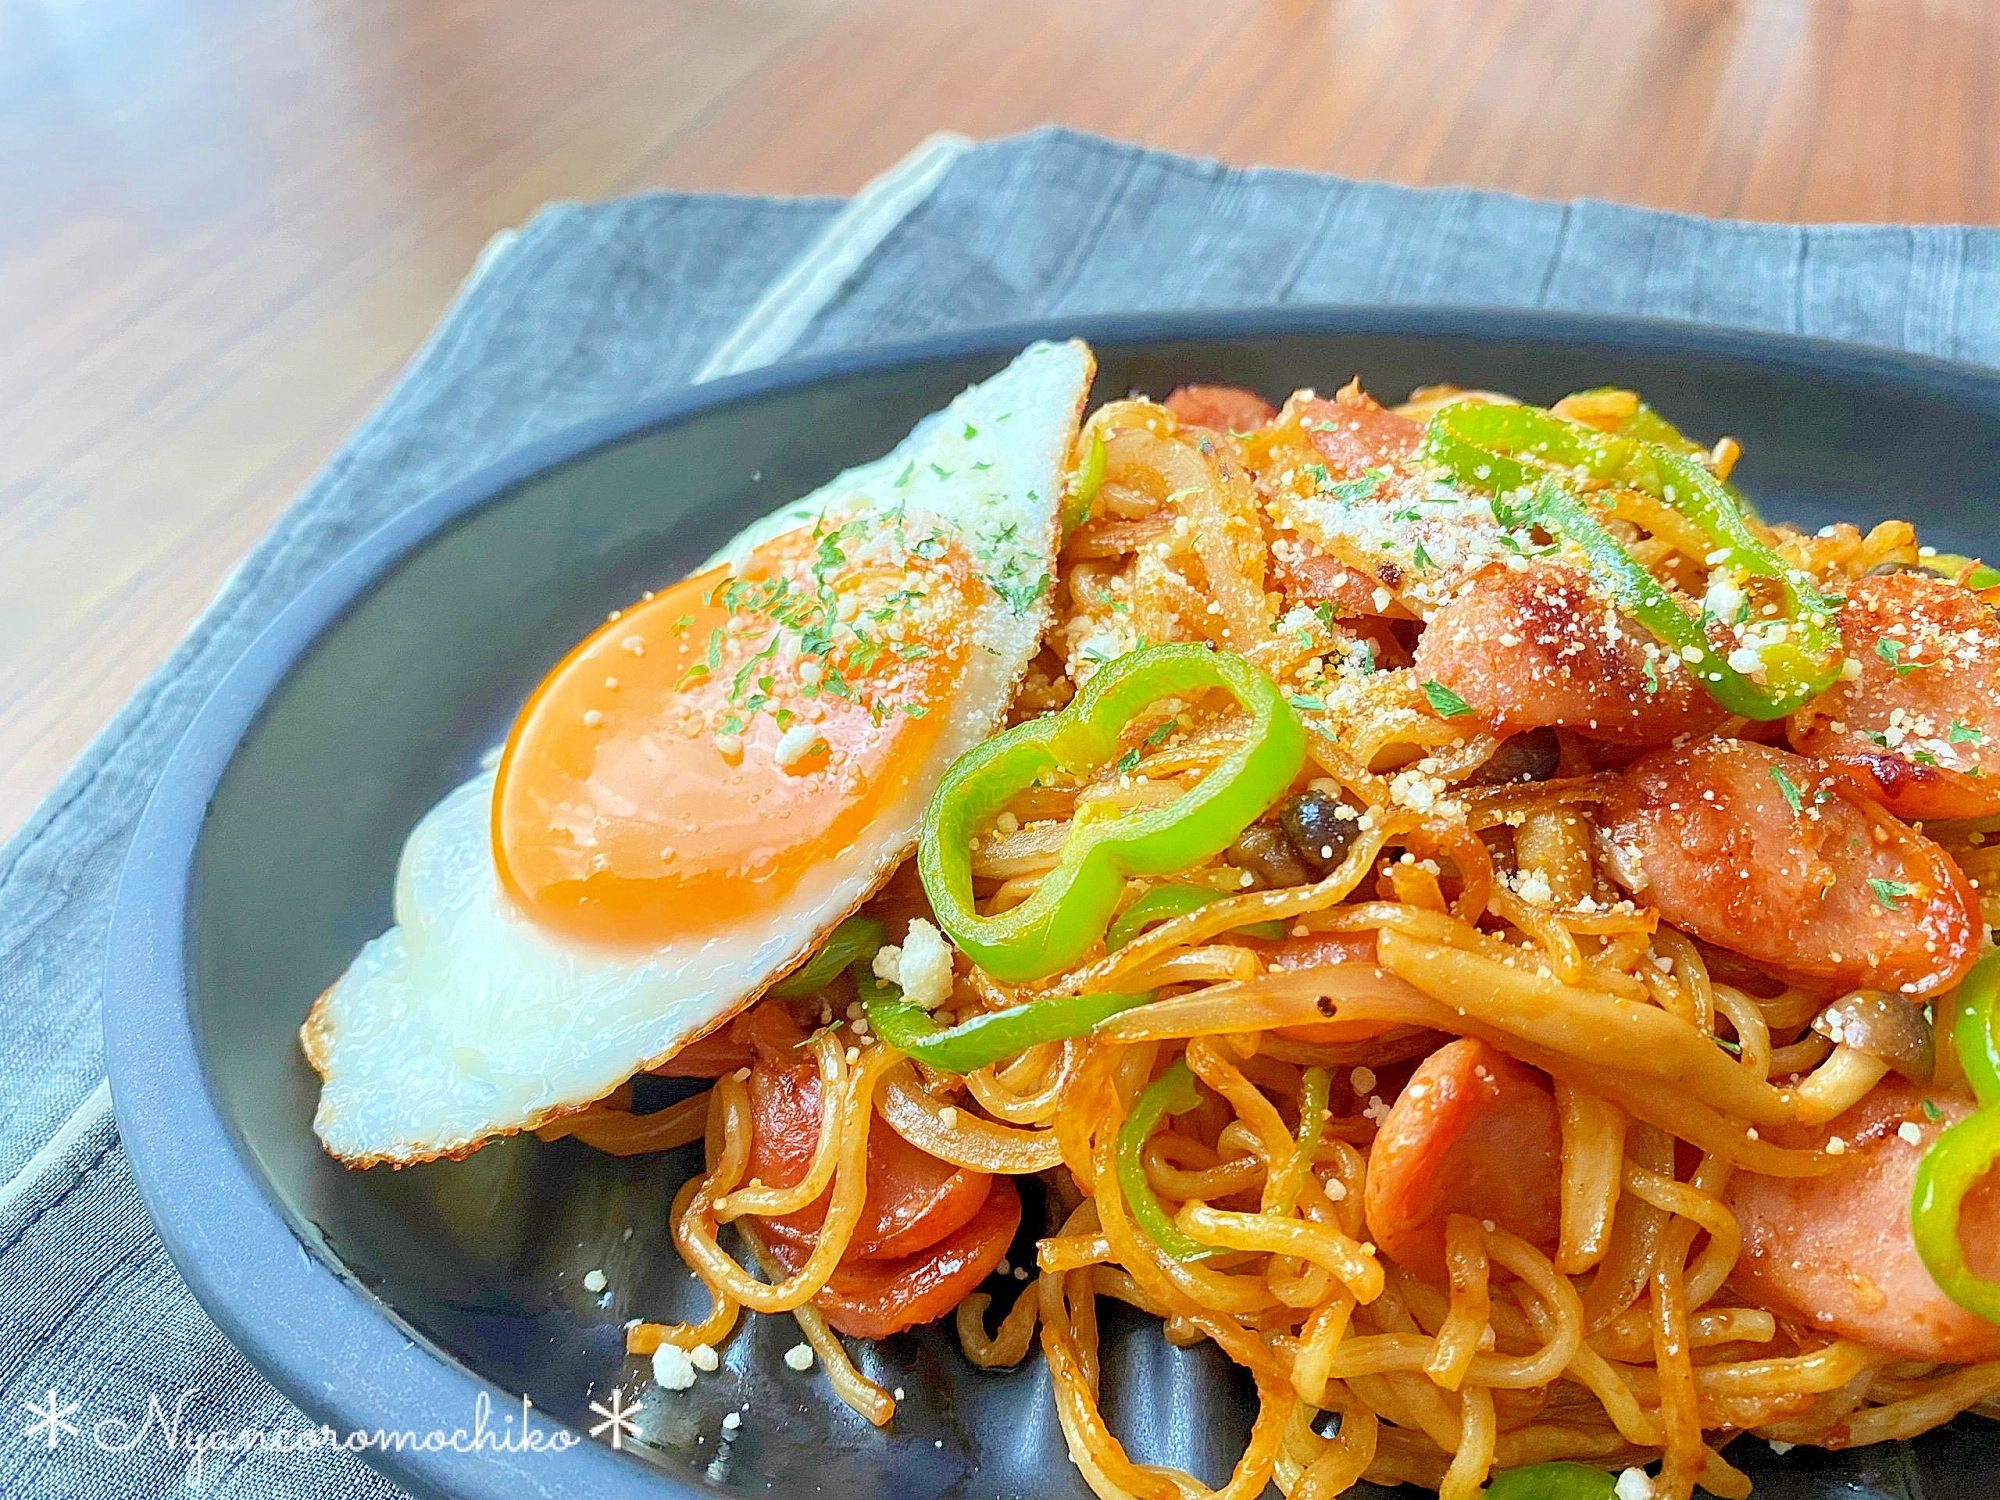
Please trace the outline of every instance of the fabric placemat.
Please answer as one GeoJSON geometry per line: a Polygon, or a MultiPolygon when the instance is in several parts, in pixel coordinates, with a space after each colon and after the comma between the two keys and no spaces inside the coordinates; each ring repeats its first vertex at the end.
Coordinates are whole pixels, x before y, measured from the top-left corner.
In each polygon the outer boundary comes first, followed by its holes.
{"type": "Polygon", "coordinates": [[[1716,222],[1592,202],[1550,203],[1470,190],[1416,190],[1265,169],[1237,170],[1054,129],[980,145],[938,136],[850,202],[653,194],[597,205],[555,205],[491,247],[397,387],[241,565],[209,610],[0,855],[0,1398],[10,1435],[0,1453],[0,1494],[114,1500],[192,1492],[268,1500],[388,1500],[401,1492],[348,1455],[191,1452],[186,1433],[305,1427],[307,1420],[242,1360],[190,1298],[151,1231],[118,1139],[102,1074],[99,1005],[108,914],[120,864],[152,783],[198,705],[265,622],[356,539],[398,511],[530,440],[698,381],[787,357],[1029,317],[1287,304],[1424,303],[1583,309],[1785,330],[2000,365],[2000,231],[1957,227],[1790,226],[1716,222]],[[40,1415],[52,1401],[68,1426],[40,1415]],[[181,1444],[164,1437],[177,1412],[181,1444]]]}

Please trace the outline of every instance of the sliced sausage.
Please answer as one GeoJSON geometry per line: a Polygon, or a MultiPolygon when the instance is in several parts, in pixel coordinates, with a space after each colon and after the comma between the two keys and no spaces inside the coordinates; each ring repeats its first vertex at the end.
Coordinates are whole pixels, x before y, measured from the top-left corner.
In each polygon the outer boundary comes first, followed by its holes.
{"type": "Polygon", "coordinates": [[[1651,634],[1598,594],[1579,571],[1558,564],[1535,563],[1521,569],[1495,565],[1480,572],[1431,618],[1414,653],[1418,677],[1440,683],[1473,709],[1482,727],[1503,738],[1544,726],[1567,728],[1582,736],[1614,744],[1641,746],[1708,730],[1721,721],[1723,712],[1672,652],[1656,644],[1651,634]]]}
{"type": "MultiPolygon", "coordinates": [[[[1743,1251],[1730,1281],[1746,1299],[1778,1315],[1917,1360],[1960,1363],[2000,1359],[2000,1328],[1948,1300],[1931,1279],[1913,1243],[1909,1219],[1914,1172],[1924,1152],[1944,1129],[1974,1112],[1971,1101],[1955,1093],[1925,1092],[1893,1078],[1822,1130],[1812,1145],[1839,1136],[1851,1162],[1832,1174],[1808,1178],[1772,1178],[1738,1172],[1732,1179],[1727,1199],[1743,1233],[1743,1251]],[[1938,1117],[1921,1107],[1927,1097],[1938,1117]]],[[[2000,1277],[2000,1178],[1990,1175],[1970,1191],[1961,1205],[1960,1231],[1970,1270],[1989,1279],[2000,1277]]]]}
{"type": "Polygon", "coordinates": [[[1848,585],[1838,623],[1855,676],[1844,678],[1790,719],[1787,732],[1794,749],[1826,760],[1851,776],[1900,818],[1958,819],[2000,814],[2000,621],[1973,591],[1919,570],[1859,578],[1848,585]]]}
{"type": "Polygon", "coordinates": [[[1277,416],[1277,409],[1253,391],[1236,386],[1188,384],[1175,389],[1164,404],[1180,422],[1226,433],[1247,433],[1265,424],[1277,416]]]}
{"type": "Polygon", "coordinates": [[[1461,1037],[1421,1062],[1389,1111],[1370,1149],[1364,1197],[1366,1224],[1379,1250],[1406,1268],[1433,1279],[1443,1276],[1446,1220],[1454,1212],[1487,1221],[1553,1253],[1560,1226],[1561,1126],[1552,1092],[1541,1075],[1481,1040],[1461,1037]]]}
{"type": "Polygon", "coordinates": [[[1975,892],[1938,844],[1893,819],[1848,780],[1796,755],[1746,741],[1714,740],[1652,752],[1632,764],[1600,809],[1600,835],[1613,877],[1673,925],[1802,984],[1828,992],[1863,986],[1925,997],[1958,982],[1975,958],[1983,933],[1975,892]]]}

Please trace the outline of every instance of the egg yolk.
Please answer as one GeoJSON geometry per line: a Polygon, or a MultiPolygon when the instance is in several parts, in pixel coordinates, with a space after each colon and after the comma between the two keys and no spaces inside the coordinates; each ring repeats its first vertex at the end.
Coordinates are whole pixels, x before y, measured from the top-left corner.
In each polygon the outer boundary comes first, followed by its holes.
{"type": "Polygon", "coordinates": [[[655,948],[756,913],[773,913],[808,869],[849,852],[879,812],[905,791],[935,742],[969,653],[980,582],[962,540],[896,516],[869,512],[837,526],[823,518],[759,546],[744,569],[713,568],[616,614],[553,670],[524,705],[502,754],[493,805],[492,848],[502,886],[536,925],[593,943],[655,948]]]}

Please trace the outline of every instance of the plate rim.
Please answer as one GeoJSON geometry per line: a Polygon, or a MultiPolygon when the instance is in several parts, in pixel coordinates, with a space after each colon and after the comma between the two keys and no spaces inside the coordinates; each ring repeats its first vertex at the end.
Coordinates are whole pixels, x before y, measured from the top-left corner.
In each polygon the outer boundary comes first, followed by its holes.
{"type": "MultiPolygon", "coordinates": [[[[1036,339],[1078,337],[1106,346],[1309,335],[1404,335],[1616,347],[1628,354],[1689,354],[1822,374],[1889,377],[2000,410],[2000,371],[1964,362],[1797,334],[1619,315],[1463,305],[1368,304],[1036,318],[818,354],[697,385],[533,440],[383,522],[328,566],[269,620],[200,706],[168,758],[136,826],[112,903],[102,1007],[105,1061],[117,1123],[137,1187],[163,1245],[192,1294],[234,1346],[308,1416],[342,1434],[473,1412],[482,1396],[503,1414],[517,1398],[409,1333],[388,1303],[327,1262],[296,1235],[223,1123],[202,1067],[188,1003],[187,938],[194,859],[210,798],[265,704],[315,643],[406,558],[461,520],[533,478],[606,448],[728,405],[901,367],[1011,354],[1036,339]]],[[[555,1500],[640,1500],[719,1493],[718,1489],[585,1438],[565,1452],[435,1451],[360,1455],[399,1485],[456,1500],[529,1493],[555,1500]]]]}

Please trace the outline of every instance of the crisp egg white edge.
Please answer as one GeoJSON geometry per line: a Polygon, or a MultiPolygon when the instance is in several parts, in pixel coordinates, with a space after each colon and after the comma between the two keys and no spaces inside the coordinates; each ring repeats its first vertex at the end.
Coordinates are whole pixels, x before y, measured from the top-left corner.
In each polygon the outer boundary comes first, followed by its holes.
{"type": "Polygon", "coordinates": [[[913,849],[928,799],[949,762],[996,730],[1051,621],[1053,580],[1022,608],[1020,589],[1051,575],[1059,540],[1061,490],[1096,363],[1086,344],[1074,341],[1033,344],[1003,370],[923,421],[893,451],[750,526],[715,559],[739,561],[760,543],[826,513],[900,505],[959,527],[988,579],[1010,586],[1015,603],[990,590],[973,620],[973,651],[930,754],[902,797],[872,824],[860,861],[832,861],[808,872],[785,901],[781,920],[746,921],[718,931],[693,950],[611,955],[555,940],[518,913],[499,887],[490,852],[491,769],[450,792],[413,830],[397,867],[394,927],[365,946],[344,975],[317,999],[300,1033],[303,1052],[324,1081],[313,1127],[328,1152],[353,1167],[465,1156],[493,1137],[525,1130],[585,1107],[743,1010],[881,886],[913,849]]]}

